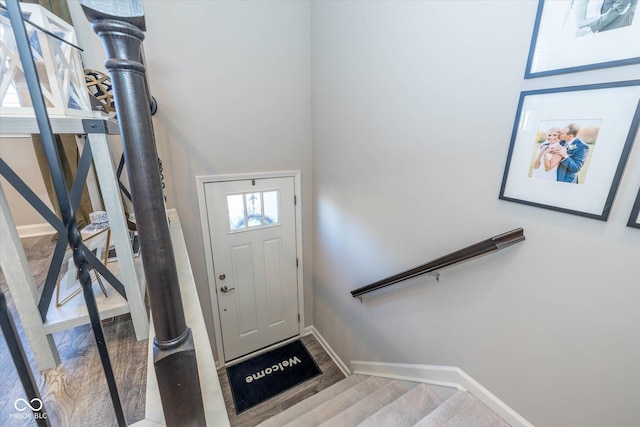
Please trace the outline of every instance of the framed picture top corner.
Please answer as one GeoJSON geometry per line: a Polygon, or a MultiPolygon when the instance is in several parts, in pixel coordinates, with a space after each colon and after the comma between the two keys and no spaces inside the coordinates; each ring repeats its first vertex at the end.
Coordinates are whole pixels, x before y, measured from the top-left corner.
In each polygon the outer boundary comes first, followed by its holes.
{"type": "Polygon", "coordinates": [[[540,77],[636,64],[640,64],[640,20],[638,8],[638,0],[539,0],[527,64],[524,78],[528,79],[540,77]]]}

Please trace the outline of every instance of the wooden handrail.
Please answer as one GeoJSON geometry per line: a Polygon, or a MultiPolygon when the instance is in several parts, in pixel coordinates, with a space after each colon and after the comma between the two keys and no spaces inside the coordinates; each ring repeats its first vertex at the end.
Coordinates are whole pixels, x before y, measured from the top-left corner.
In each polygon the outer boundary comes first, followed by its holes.
{"type": "Polygon", "coordinates": [[[525,240],[522,227],[493,237],[464,248],[434,260],[425,264],[406,271],[375,282],[352,291],[350,292],[354,298],[360,298],[365,294],[409,279],[421,275],[437,272],[442,269],[480,256],[500,250],[517,243],[525,240]]]}

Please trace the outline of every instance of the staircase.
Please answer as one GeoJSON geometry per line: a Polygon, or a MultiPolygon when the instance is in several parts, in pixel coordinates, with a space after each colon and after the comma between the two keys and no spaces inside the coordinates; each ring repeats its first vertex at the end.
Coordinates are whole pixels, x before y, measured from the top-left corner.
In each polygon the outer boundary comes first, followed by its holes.
{"type": "Polygon", "coordinates": [[[293,406],[260,424],[259,427],[308,427],[312,426],[333,427],[360,426],[365,427],[398,427],[409,426],[432,427],[501,427],[510,425],[471,394],[460,390],[444,401],[431,387],[423,383],[407,385],[403,382],[377,377],[358,375],[351,375],[345,379],[293,406]]]}

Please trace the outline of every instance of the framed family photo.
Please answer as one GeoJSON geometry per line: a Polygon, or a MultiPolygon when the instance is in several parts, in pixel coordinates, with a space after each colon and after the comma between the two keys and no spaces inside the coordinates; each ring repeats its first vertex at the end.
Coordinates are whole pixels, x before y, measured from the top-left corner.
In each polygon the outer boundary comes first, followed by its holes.
{"type": "Polygon", "coordinates": [[[637,0],[540,0],[538,7],[525,74],[525,78],[531,78],[640,63],[640,20],[637,0]]]}
{"type": "Polygon", "coordinates": [[[627,224],[630,227],[639,228],[640,230],[640,190],[639,190],[634,204],[632,210],[629,220],[627,224]]]}
{"type": "Polygon", "coordinates": [[[507,157],[499,198],[505,200],[606,221],[623,171],[640,122],[640,80],[537,90],[522,92],[520,96],[507,157]]]}

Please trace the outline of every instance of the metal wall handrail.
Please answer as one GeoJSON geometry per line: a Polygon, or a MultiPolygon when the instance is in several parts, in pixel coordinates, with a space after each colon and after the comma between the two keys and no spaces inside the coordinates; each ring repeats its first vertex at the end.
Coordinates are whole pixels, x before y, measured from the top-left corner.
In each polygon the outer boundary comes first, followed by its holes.
{"type": "Polygon", "coordinates": [[[422,265],[403,272],[388,277],[351,291],[352,296],[361,300],[363,295],[395,284],[425,274],[436,274],[437,277],[439,270],[471,259],[503,249],[507,247],[525,240],[523,232],[523,228],[518,228],[487,239],[441,257],[422,265]]]}

